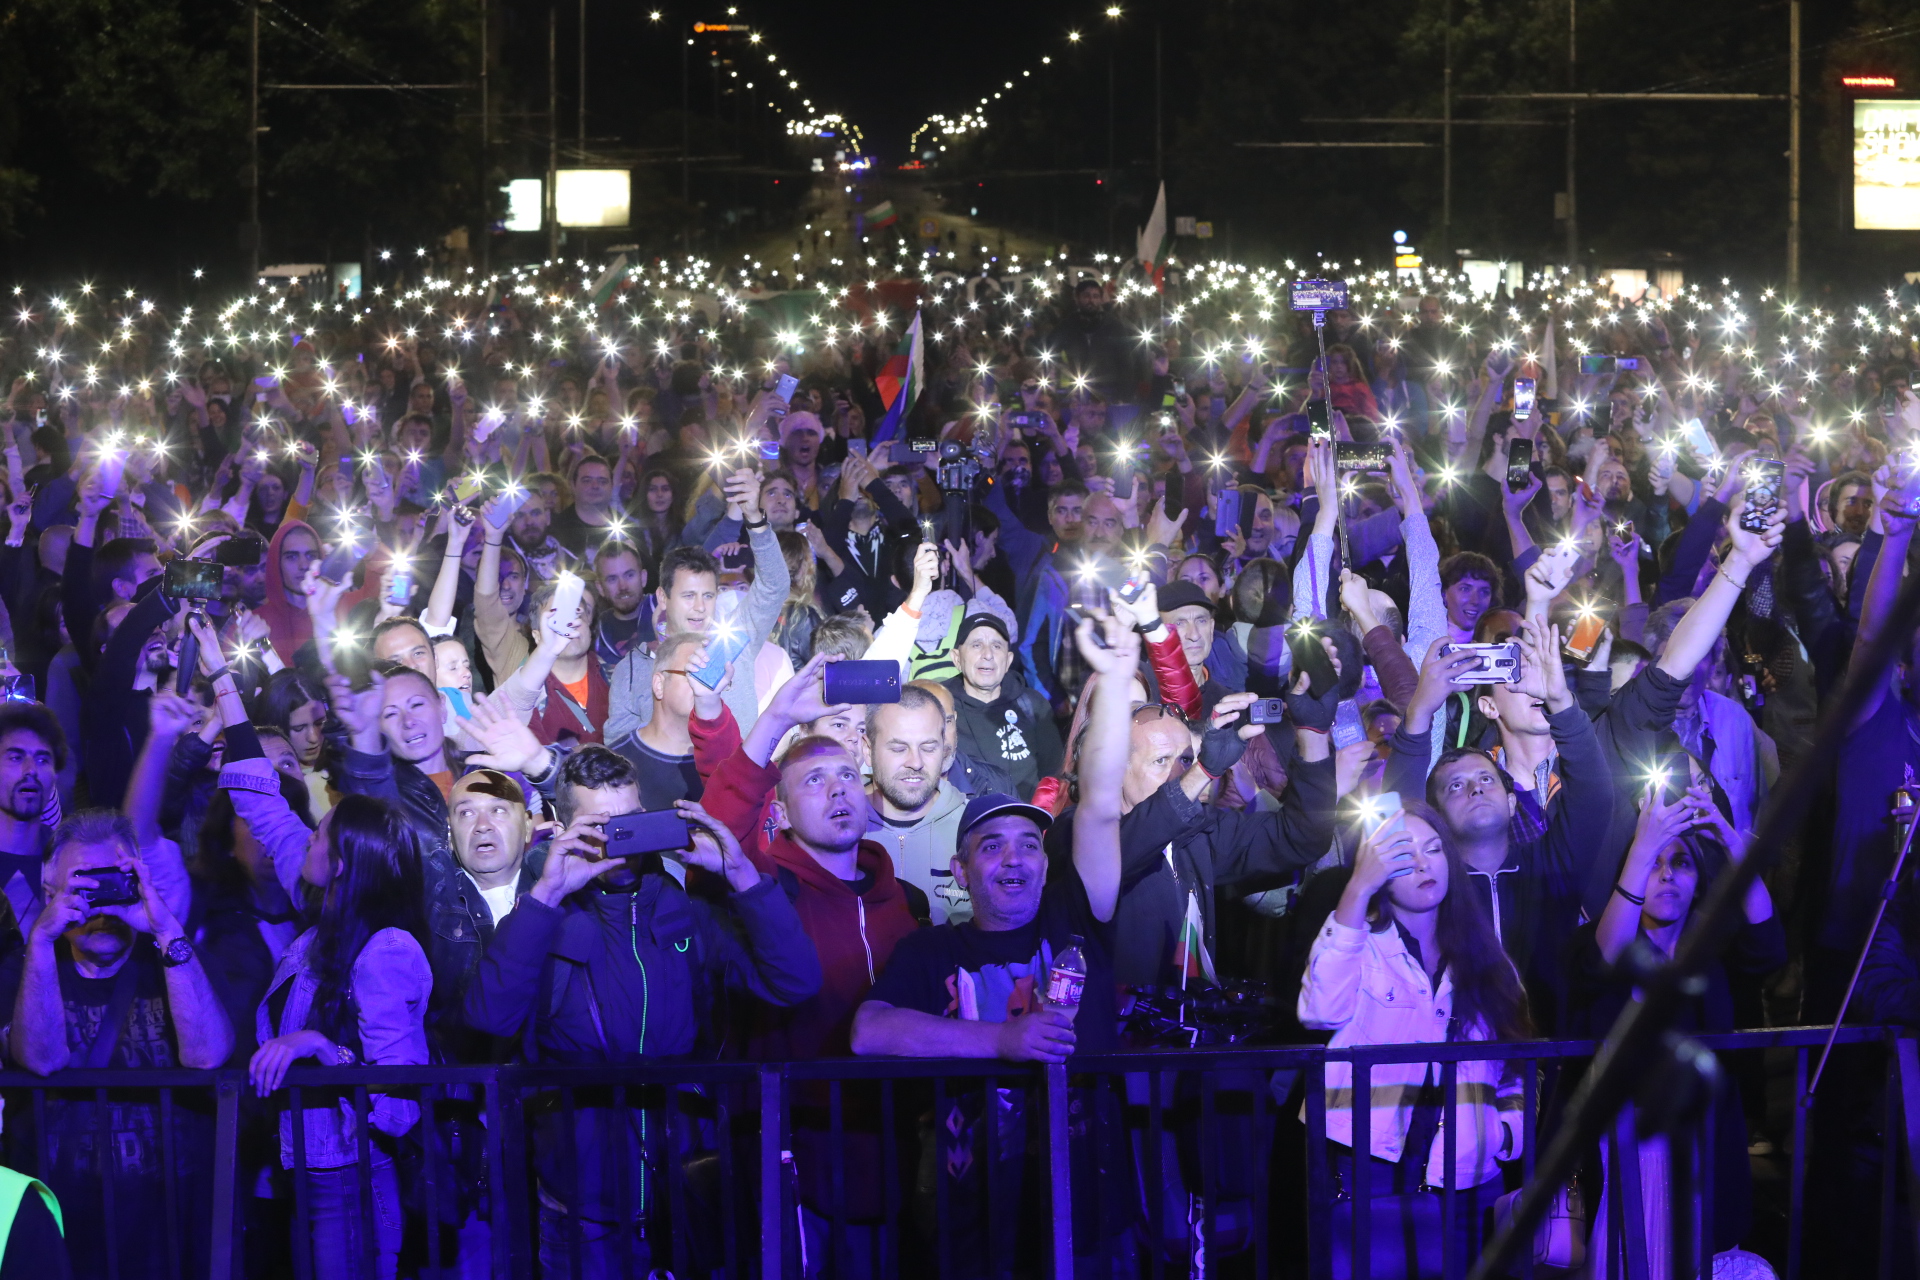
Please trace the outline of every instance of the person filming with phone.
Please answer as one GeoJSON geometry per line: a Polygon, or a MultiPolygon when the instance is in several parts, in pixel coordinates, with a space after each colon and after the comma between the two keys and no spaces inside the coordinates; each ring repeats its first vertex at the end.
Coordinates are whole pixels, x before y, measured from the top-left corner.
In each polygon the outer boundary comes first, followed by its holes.
{"type": "MultiPolygon", "coordinates": [[[[722,993],[731,992],[781,1007],[795,1006],[820,990],[821,964],[789,900],[774,879],[755,870],[732,833],[697,804],[679,800],[673,810],[632,816],[651,820],[629,837],[620,833],[626,813],[604,814],[575,806],[583,792],[623,791],[638,780],[629,762],[603,747],[589,744],[566,758],[557,787],[573,820],[546,848],[541,875],[497,928],[464,1001],[468,1024],[479,1032],[521,1040],[530,1063],[609,1065],[710,1055],[717,1049],[722,993]],[[664,863],[668,857],[715,876],[727,889],[717,905],[690,895],[664,863]]],[[[584,1103],[575,1110],[570,1141],[559,1108],[537,1106],[532,1146],[539,1183],[539,1252],[543,1275],[568,1275],[569,1242],[577,1230],[587,1274],[613,1276],[629,1243],[637,1269],[645,1270],[654,1233],[644,1217],[622,1221],[620,1187],[630,1190],[629,1205],[662,1205],[667,1199],[646,1156],[645,1111],[584,1103]]]]}

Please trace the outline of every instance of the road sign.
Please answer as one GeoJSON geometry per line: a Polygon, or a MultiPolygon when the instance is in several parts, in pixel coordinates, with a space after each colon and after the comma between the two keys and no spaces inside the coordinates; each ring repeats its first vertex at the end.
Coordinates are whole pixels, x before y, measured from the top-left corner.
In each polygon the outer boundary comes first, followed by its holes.
{"type": "Polygon", "coordinates": [[[1214,225],[1209,221],[1196,221],[1194,235],[1200,239],[1209,239],[1214,237],[1214,225]]]}
{"type": "Polygon", "coordinates": [[[939,237],[939,225],[937,220],[933,218],[925,218],[920,221],[919,233],[922,238],[933,239],[939,237]]]}
{"type": "Polygon", "coordinates": [[[1193,236],[1197,235],[1196,226],[1196,218],[1189,216],[1184,217],[1176,217],[1174,221],[1174,234],[1180,236],[1193,236]]]}

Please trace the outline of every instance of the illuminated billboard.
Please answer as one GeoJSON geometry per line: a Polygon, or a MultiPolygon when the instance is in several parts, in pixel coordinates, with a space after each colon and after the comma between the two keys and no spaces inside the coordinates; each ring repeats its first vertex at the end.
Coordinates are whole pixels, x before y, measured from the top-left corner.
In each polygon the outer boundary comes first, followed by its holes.
{"type": "Polygon", "coordinates": [[[1920,100],[1857,100],[1854,104],[1853,133],[1854,157],[1854,224],[1860,230],[1920,230],[1920,100]]]}
{"type": "Polygon", "coordinates": [[[556,171],[555,212],[558,224],[563,227],[624,227],[628,225],[630,208],[630,172],[623,169],[563,169],[556,171]]]}

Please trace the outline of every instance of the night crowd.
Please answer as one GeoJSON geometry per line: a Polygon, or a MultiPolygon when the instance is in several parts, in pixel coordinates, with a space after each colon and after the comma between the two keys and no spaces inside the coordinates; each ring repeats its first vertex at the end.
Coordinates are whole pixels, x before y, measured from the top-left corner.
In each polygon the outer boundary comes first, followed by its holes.
{"type": "MultiPolygon", "coordinates": [[[[1617,961],[1637,944],[1669,956],[1713,880],[1746,855],[1757,817],[1898,592],[1920,518],[1920,419],[1906,297],[1835,313],[1720,289],[1625,301],[1554,276],[1490,297],[1358,277],[1318,331],[1279,272],[1204,266],[1163,280],[1060,264],[752,299],[695,270],[572,266],[406,283],[357,300],[281,286],[201,313],[92,290],[14,297],[0,351],[9,373],[0,582],[0,1049],[10,1070],[244,1067],[250,1084],[239,1154],[246,1274],[418,1274],[422,1150],[436,1151],[442,1259],[463,1277],[492,1269],[483,1116],[451,1094],[427,1126],[416,1094],[283,1088],[295,1065],[618,1064],[900,1056],[1047,1062],[1134,1048],[1600,1038],[1637,991],[1617,961]]],[[[1786,855],[1747,896],[1736,940],[1687,1002],[1687,1031],[1831,1023],[1898,848],[1894,800],[1920,763],[1920,657],[1909,644],[1880,680],[1786,855]]],[[[792,1098],[793,1193],[806,1275],[877,1275],[887,1204],[928,1249],[934,1161],[944,1163],[967,1275],[1040,1269],[1036,1107],[1022,1086],[954,1094],[896,1134],[851,1090],[832,1143],[823,1092],[792,1098]]],[[[212,1113],[135,1090],[6,1109],[6,1164],[30,1170],[0,1274],[166,1275],[156,1224],[174,1216],[185,1275],[206,1272],[212,1113]]],[[[1089,1275],[1223,1266],[1248,1240],[1232,1211],[1258,1165],[1299,1217],[1301,1072],[1220,1084],[1271,1098],[1210,1180],[1195,1167],[1190,1096],[1169,1091],[1167,1153],[1147,1185],[1139,1078],[1077,1101],[1075,1137],[1103,1191],[1073,1215],[1089,1275]]],[[[1435,1191],[1453,1167],[1455,1247],[1475,1257],[1527,1143],[1520,1063],[1463,1061],[1448,1099],[1433,1064],[1378,1065],[1371,1075],[1370,1159],[1375,1275],[1437,1275],[1435,1191]]],[[[662,1166],[712,1148],[711,1132],[648,1133],[648,1112],[584,1090],[576,1107],[528,1103],[541,1274],[608,1277],[662,1266],[672,1203],[662,1166]]],[[[1844,1060],[1809,1182],[1809,1245],[1842,1275],[1878,1236],[1879,1068],[1844,1060]]],[[[1588,1164],[1560,1199],[1594,1274],[1664,1275],[1671,1151],[1651,1136],[1588,1164]],[[1606,1231],[1625,1160],[1644,1222],[1606,1231]]],[[[1733,1267],[1776,1252],[1754,1184],[1786,1142],[1759,1059],[1729,1068],[1713,1115],[1711,1244],[1733,1267]]],[[[1902,885],[1847,1016],[1920,1026],[1920,896],[1902,885]]],[[[1354,1186],[1352,1071],[1327,1068],[1326,1130],[1337,1197],[1354,1186]]],[[[1544,1079],[1544,1127],[1578,1072],[1544,1079]]]]}

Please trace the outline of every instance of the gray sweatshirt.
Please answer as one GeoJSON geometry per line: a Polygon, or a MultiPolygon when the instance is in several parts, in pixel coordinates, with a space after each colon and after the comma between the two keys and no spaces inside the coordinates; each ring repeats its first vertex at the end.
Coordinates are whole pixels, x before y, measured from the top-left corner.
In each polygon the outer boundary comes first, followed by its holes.
{"type": "MultiPolygon", "coordinates": [[[[754,558],[755,577],[741,606],[740,618],[749,629],[749,641],[735,665],[733,684],[723,697],[743,735],[757,720],[759,701],[753,662],[773,629],[790,588],[790,577],[773,528],[767,526],[749,531],[748,539],[754,558]]],[[[609,714],[602,739],[609,744],[618,743],[650,721],[653,711],[652,679],[655,667],[652,646],[631,651],[614,668],[609,681],[609,714]]]]}

